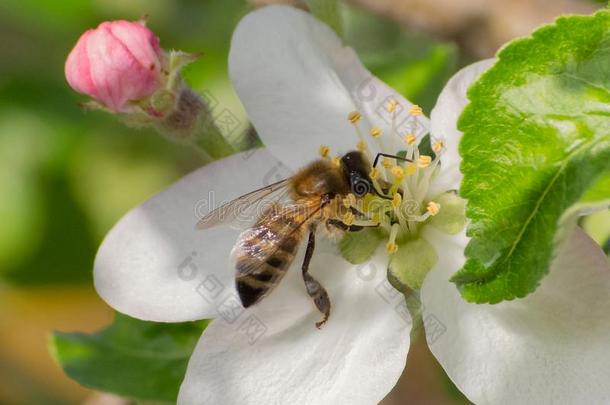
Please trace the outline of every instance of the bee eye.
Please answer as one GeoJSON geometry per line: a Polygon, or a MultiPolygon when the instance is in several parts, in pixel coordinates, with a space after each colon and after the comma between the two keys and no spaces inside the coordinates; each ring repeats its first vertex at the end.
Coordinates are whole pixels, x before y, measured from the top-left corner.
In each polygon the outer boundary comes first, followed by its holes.
{"type": "Polygon", "coordinates": [[[371,191],[371,185],[369,181],[365,178],[361,176],[357,173],[352,173],[350,176],[350,184],[351,192],[357,197],[362,197],[371,191]]]}

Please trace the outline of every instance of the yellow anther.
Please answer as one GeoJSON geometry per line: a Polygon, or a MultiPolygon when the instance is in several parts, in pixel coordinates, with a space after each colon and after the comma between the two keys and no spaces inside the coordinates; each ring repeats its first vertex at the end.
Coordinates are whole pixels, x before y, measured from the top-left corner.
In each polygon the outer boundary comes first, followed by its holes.
{"type": "Polygon", "coordinates": [[[399,208],[402,202],[402,197],[400,193],[395,193],[392,200],[392,205],[395,209],[399,208]]]}
{"type": "Polygon", "coordinates": [[[355,217],[353,213],[352,212],[349,212],[345,213],[342,219],[342,221],[345,225],[350,226],[354,223],[355,217]]]}
{"type": "Polygon", "coordinates": [[[439,153],[443,148],[444,146],[444,142],[441,140],[437,140],[439,141],[434,142],[432,146],[432,148],[435,153],[439,153]]]}
{"type": "Polygon", "coordinates": [[[348,115],[348,119],[352,124],[356,124],[360,119],[361,118],[361,114],[357,111],[353,111],[348,115]]]}
{"type": "Polygon", "coordinates": [[[359,141],[357,144],[357,150],[361,152],[365,151],[367,149],[367,145],[365,141],[359,141]]]}
{"type": "Polygon", "coordinates": [[[391,168],[393,165],[392,160],[388,158],[383,158],[382,161],[382,165],[387,169],[391,168]]]}
{"type": "Polygon", "coordinates": [[[423,113],[423,111],[421,107],[417,105],[412,105],[409,111],[409,113],[413,116],[421,116],[423,113]]]}
{"type": "Polygon", "coordinates": [[[369,174],[369,176],[371,179],[375,179],[379,177],[379,172],[377,168],[372,168],[372,169],[369,174]]]}
{"type": "Polygon", "coordinates": [[[395,178],[400,179],[402,179],[403,178],[405,174],[404,169],[400,166],[395,166],[391,168],[391,172],[395,178]]]}
{"type": "Polygon", "coordinates": [[[404,136],[404,140],[406,144],[411,145],[413,145],[416,141],[416,137],[414,134],[410,133],[404,136]]]}
{"type": "Polygon", "coordinates": [[[377,127],[373,127],[369,132],[369,133],[372,137],[377,138],[381,136],[382,135],[382,131],[381,129],[377,127]]]}
{"type": "Polygon", "coordinates": [[[372,215],[371,218],[372,221],[378,224],[381,223],[381,215],[378,213],[376,213],[372,215]]]}
{"type": "Polygon", "coordinates": [[[417,163],[420,168],[424,168],[428,167],[431,162],[431,157],[426,155],[421,155],[423,156],[420,156],[417,162],[417,163]]]}
{"type": "Polygon", "coordinates": [[[398,249],[398,245],[394,242],[388,242],[386,245],[386,251],[390,254],[391,254],[395,253],[398,249]]]}
{"type": "Polygon", "coordinates": [[[391,99],[388,104],[387,107],[387,111],[391,113],[394,113],[399,104],[397,100],[393,99],[391,99]]]}
{"type": "Polygon", "coordinates": [[[331,162],[332,162],[333,165],[338,168],[339,167],[341,167],[341,162],[340,157],[336,156],[337,157],[333,157],[331,162]]]}
{"type": "Polygon", "coordinates": [[[404,171],[406,176],[409,176],[415,174],[417,170],[417,165],[413,163],[409,163],[405,166],[404,171]]]}
{"type": "Polygon", "coordinates": [[[343,205],[347,208],[353,207],[356,206],[357,201],[355,195],[351,193],[349,193],[342,201],[343,205]]]}
{"type": "Polygon", "coordinates": [[[319,153],[321,157],[326,158],[328,157],[330,150],[328,146],[325,145],[321,145],[319,149],[319,153]]]}
{"type": "Polygon", "coordinates": [[[432,201],[430,201],[427,205],[427,212],[432,216],[433,216],[437,215],[441,208],[439,204],[432,201]]]}

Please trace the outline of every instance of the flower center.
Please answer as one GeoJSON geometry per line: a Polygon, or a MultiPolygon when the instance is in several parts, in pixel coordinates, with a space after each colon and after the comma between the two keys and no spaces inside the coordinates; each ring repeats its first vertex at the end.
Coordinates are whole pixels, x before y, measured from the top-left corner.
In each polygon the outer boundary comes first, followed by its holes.
{"type": "MultiPolygon", "coordinates": [[[[444,145],[442,141],[435,141],[431,146],[432,156],[422,153],[418,144],[416,134],[412,132],[400,134],[397,129],[397,115],[400,105],[396,100],[390,100],[386,107],[391,120],[390,132],[386,134],[378,127],[372,127],[368,132],[368,138],[363,135],[360,112],[351,112],[347,118],[354,127],[359,140],[357,147],[375,165],[369,174],[378,195],[370,194],[354,207],[373,220],[378,221],[380,226],[385,230],[388,236],[386,247],[387,253],[395,253],[399,247],[397,242],[415,237],[429,218],[438,214],[441,208],[437,202],[425,200],[430,186],[439,168],[439,164],[444,145]],[[372,151],[378,151],[379,155],[372,151]]],[[[413,128],[417,127],[419,117],[423,114],[421,107],[413,104],[408,112],[413,122],[413,128]]]]}
{"type": "MultiPolygon", "coordinates": [[[[359,199],[350,194],[342,201],[345,207],[352,209],[343,221],[349,225],[375,226],[375,233],[384,239],[386,252],[390,255],[389,266],[391,272],[398,280],[412,288],[419,288],[426,273],[437,260],[436,249],[421,237],[422,228],[430,223],[446,233],[458,233],[464,225],[463,201],[452,192],[430,197],[429,191],[440,169],[440,159],[445,149],[444,141],[438,140],[429,142],[423,135],[418,139],[415,128],[422,127],[418,121],[423,113],[421,107],[414,105],[408,109],[410,129],[401,134],[396,124],[398,111],[405,111],[396,100],[390,100],[385,107],[391,121],[387,133],[375,125],[365,130],[361,112],[349,113],[348,120],[354,127],[358,138],[357,149],[365,155],[372,164],[369,176],[375,190],[359,199]],[[362,217],[354,216],[351,212],[362,213],[362,217]]],[[[359,244],[359,239],[371,241],[370,235],[360,237],[355,233],[341,243],[345,246],[349,243],[359,244]]],[[[320,154],[325,157],[330,157],[328,147],[321,147],[320,154]]]]}

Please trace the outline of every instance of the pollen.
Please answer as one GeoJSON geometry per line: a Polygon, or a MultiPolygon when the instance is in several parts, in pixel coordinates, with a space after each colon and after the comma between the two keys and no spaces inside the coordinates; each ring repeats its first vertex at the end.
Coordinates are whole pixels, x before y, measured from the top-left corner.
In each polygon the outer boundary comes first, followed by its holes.
{"type": "Polygon", "coordinates": [[[325,145],[321,145],[319,149],[319,153],[321,157],[326,158],[328,157],[330,150],[328,146],[325,145]]]}
{"type": "Polygon", "coordinates": [[[333,157],[331,161],[334,166],[338,168],[341,167],[341,162],[340,157],[336,156],[334,157],[333,157]]]}
{"type": "Polygon", "coordinates": [[[382,135],[382,131],[381,129],[377,127],[373,127],[369,132],[369,133],[372,137],[377,138],[381,136],[382,135]]]}
{"type": "Polygon", "coordinates": [[[347,208],[353,207],[356,206],[357,203],[356,198],[353,193],[349,193],[342,201],[343,205],[347,208]]]}
{"type": "Polygon", "coordinates": [[[392,161],[388,158],[383,158],[382,163],[383,167],[387,169],[390,169],[393,165],[392,161]]]}
{"type": "Polygon", "coordinates": [[[387,111],[390,113],[394,113],[399,104],[397,100],[393,99],[391,99],[388,104],[387,107],[387,111]]]}
{"type": "Polygon", "coordinates": [[[350,226],[354,223],[355,217],[353,213],[352,212],[349,212],[345,213],[342,219],[342,221],[345,225],[350,226]]]}
{"type": "Polygon", "coordinates": [[[423,156],[420,156],[417,162],[418,166],[421,168],[425,168],[429,166],[432,160],[430,156],[425,155],[421,155],[423,156]]]}
{"type": "Polygon", "coordinates": [[[404,136],[404,140],[406,144],[411,145],[413,145],[414,144],[416,140],[416,136],[414,134],[410,133],[404,136]]]}
{"type": "Polygon", "coordinates": [[[432,144],[432,148],[435,153],[439,153],[444,147],[444,141],[440,140],[437,141],[432,144]]]}
{"type": "Polygon", "coordinates": [[[395,253],[398,249],[398,245],[394,242],[388,242],[386,245],[386,251],[390,254],[391,254],[395,253]]]}
{"type": "Polygon", "coordinates": [[[392,205],[395,209],[399,208],[402,203],[402,197],[400,193],[395,193],[392,200],[392,205]]]}
{"type": "Polygon", "coordinates": [[[416,173],[417,169],[417,165],[413,163],[410,163],[405,166],[405,174],[406,176],[410,176],[416,173]]]}
{"type": "Polygon", "coordinates": [[[370,179],[375,179],[379,177],[379,172],[377,168],[374,168],[370,171],[369,176],[372,178],[370,179]]]}
{"type": "Polygon", "coordinates": [[[400,166],[395,166],[391,168],[391,172],[394,177],[398,179],[402,179],[403,178],[405,174],[404,169],[400,166]]]}
{"type": "Polygon", "coordinates": [[[367,145],[365,141],[362,140],[357,143],[357,147],[358,151],[362,152],[366,150],[367,150],[367,145]]]}
{"type": "Polygon", "coordinates": [[[439,204],[432,201],[430,201],[427,205],[427,212],[432,216],[434,216],[438,214],[441,208],[439,204]]]}
{"type": "Polygon", "coordinates": [[[423,111],[421,107],[417,105],[412,105],[409,111],[409,113],[413,116],[419,116],[423,115],[423,111]]]}
{"type": "Polygon", "coordinates": [[[361,114],[357,111],[352,111],[348,116],[348,120],[353,124],[355,124],[360,120],[361,116],[361,114]]]}

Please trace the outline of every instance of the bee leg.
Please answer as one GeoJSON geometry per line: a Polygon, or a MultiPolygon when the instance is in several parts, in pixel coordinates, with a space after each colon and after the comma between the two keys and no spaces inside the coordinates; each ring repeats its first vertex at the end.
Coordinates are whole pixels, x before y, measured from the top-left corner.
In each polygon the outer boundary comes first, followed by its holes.
{"type": "Polygon", "coordinates": [[[334,219],[330,219],[326,221],[328,225],[331,225],[343,231],[355,232],[360,231],[365,228],[364,227],[359,225],[351,225],[349,226],[342,222],[342,221],[334,219]]]}
{"type": "Polygon", "coordinates": [[[309,237],[304,260],[302,266],[302,274],[308,295],[312,298],[314,303],[317,308],[323,315],[323,319],[315,324],[318,329],[327,321],[330,314],[331,303],[328,294],[322,285],[312,276],[308,272],[309,266],[315,247],[315,229],[312,228],[309,233],[309,237]]]}

